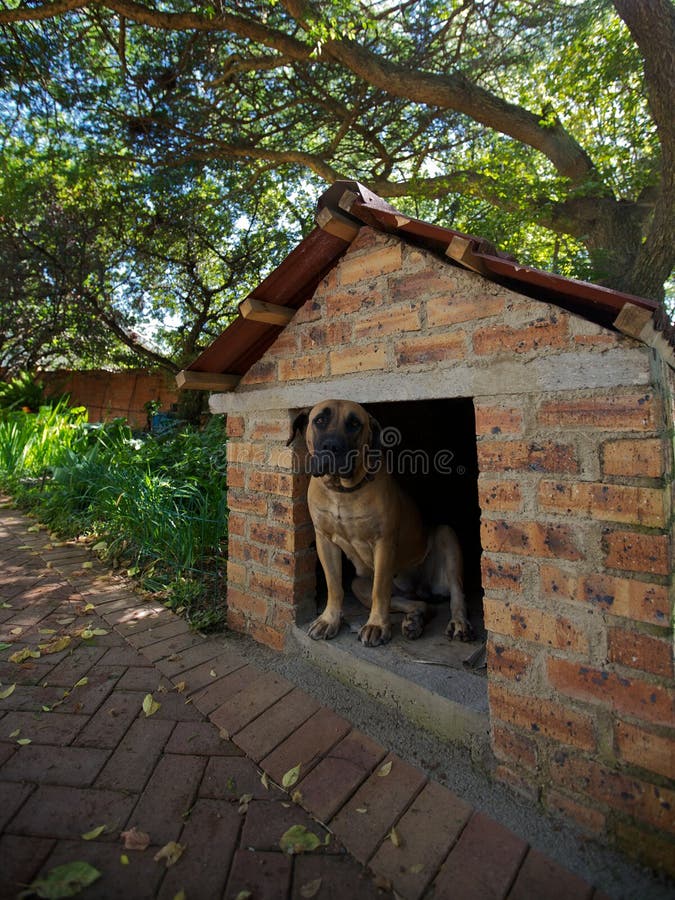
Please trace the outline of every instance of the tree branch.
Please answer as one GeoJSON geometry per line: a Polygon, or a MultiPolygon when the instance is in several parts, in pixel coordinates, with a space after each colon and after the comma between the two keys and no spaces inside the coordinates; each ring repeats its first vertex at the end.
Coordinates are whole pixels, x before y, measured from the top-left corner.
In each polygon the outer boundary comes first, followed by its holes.
{"type": "MultiPolygon", "coordinates": [[[[484,125],[522,142],[544,154],[562,175],[578,185],[596,173],[591,159],[560,123],[550,125],[543,123],[540,116],[507,101],[474,83],[458,72],[447,75],[414,70],[395,62],[346,39],[326,41],[320,53],[315,55],[315,47],[283,32],[246,17],[223,12],[211,18],[195,13],[172,13],[155,10],[133,0],[101,0],[100,4],[139,24],[166,30],[228,31],[276,50],[291,59],[306,60],[313,58],[337,62],[370,84],[392,95],[440,109],[451,109],[467,115],[484,125]]],[[[0,12],[0,23],[30,18],[46,18],[92,4],[72,3],[63,0],[37,7],[0,12]]],[[[283,5],[292,17],[311,34],[307,19],[319,21],[321,16],[305,0],[284,0],[283,5]]]]}

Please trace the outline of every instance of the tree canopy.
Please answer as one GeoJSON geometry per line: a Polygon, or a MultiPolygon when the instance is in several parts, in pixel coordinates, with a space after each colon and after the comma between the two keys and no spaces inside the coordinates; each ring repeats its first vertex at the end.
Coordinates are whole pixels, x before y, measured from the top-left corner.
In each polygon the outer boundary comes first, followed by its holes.
{"type": "Polygon", "coordinates": [[[338,177],[357,179],[407,213],[488,238],[526,263],[661,300],[675,260],[675,91],[675,10],[669,0],[223,0],[205,3],[113,0],[14,3],[0,2],[0,141],[0,368],[69,361],[147,361],[175,369],[189,362],[220,331],[240,299],[308,230],[317,196],[338,177]]]}

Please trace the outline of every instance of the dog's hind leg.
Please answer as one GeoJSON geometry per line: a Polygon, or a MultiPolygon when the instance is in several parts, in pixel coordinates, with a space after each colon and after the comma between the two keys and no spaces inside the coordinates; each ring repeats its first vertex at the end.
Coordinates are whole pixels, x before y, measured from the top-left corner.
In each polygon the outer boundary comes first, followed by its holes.
{"type": "Polygon", "coordinates": [[[401,630],[403,637],[409,640],[415,640],[421,636],[427,623],[432,619],[436,612],[433,606],[421,600],[415,600],[399,595],[393,595],[391,603],[391,611],[404,612],[404,617],[401,624],[401,630]]]}
{"type": "MultiPolygon", "coordinates": [[[[407,639],[412,640],[419,638],[423,632],[426,623],[434,616],[436,611],[433,607],[421,600],[415,600],[401,594],[392,594],[390,609],[394,612],[403,612],[404,616],[401,626],[402,635],[407,639]]],[[[366,608],[370,609],[372,604],[373,578],[365,576],[357,576],[352,581],[351,585],[352,591],[357,598],[366,608]]]]}
{"type": "Polygon", "coordinates": [[[433,595],[450,596],[451,616],[445,632],[449,639],[457,638],[463,641],[473,641],[472,629],[468,619],[463,582],[463,562],[461,550],[456,533],[448,526],[438,526],[433,536],[432,546],[425,562],[426,578],[433,595]]]}

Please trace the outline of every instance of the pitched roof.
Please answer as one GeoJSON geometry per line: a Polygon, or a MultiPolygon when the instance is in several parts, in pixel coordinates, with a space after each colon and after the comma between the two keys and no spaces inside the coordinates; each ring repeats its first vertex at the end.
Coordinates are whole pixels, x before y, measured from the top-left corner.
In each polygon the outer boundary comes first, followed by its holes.
{"type": "Polygon", "coordinates": [[[476,271],[489,280],[535,299],[551,303],[607,327],[616,327],[635,337],[662,345],[672,366],[675,332],[657,302],[590,283],[564,277],[519,264],[515,258],[498,250],[486,240],[407,216],[356,181],[337,181],[319,198],[316,217],[317,225],[266,279],[241,302],[239,315],[225,330],[177,379],[180,387],[219,390],[231,388],[269,348],[293,313],[309,299],[322,279],[338,263],[363,224],[442,256],[448,263],[476,271]],[[274,312],[280,307],[285,309],[275,317],[274,312]]]}

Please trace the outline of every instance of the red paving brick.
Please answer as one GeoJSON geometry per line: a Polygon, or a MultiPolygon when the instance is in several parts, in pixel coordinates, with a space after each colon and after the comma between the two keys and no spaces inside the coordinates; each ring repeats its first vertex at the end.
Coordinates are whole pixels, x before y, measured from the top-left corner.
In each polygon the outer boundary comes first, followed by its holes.
{"type": "Polygon", "coordinates": [[[421,771],[408,764],[394,754],[389,754],[386,758],[331,822],[331,828],[346,845],[357,860],[365,864],[375,852],[382,840],[386,839],[391,829],[425,784],[426,778],[421,771]],[[391,761],[391,770],[385,775],[380,774],[391,761]]]}
{"type": "Polygon", "coordinates": [[[223,900],[236,900],[244,892],[256,900],[277,900],[287,896],[291,885],[292,869],[292,861],[290,857],[277,852],[255,852],[240,848],[235,854],[232,867],[223,900]]]}
{"type": "Polygon", "coordinates": [[[284,775],[291,769],[299,765],[301,777],[324,757],[328,752],[350,729],[349,723],[344,719],[325,707],[322,707],[270,754],[261,761],[261,767],[280,785],[284,775]]]}
{"type": "Polygon", "coordinates": [[[109,750],[80,747],[60,747],[57,753],[52,746],[34,746],[32,744],[19,747],[13,758],[2,767],[2,778],[11,781],[31,782],[36,784],[45,783],[57,785],[88,786],[93,782],[109,756],[109,750]]]}
{"type": "Polygon", "coordinates": [[[416,900],[422,896],[470,817],[473,808],[440,785],[433,782],[427,784],[395,825],[395,842],[390,839],[385,840],[369,863],[373,871],[396,884],[396,892],[408,900],[416,900]]]}
{"type": "Polygon", "coordinates": [[[165,754],[159,760],[129,820],[128,825],[137,827],[150,835],[153,842],[161,845],[178,838],[181,828],[194,802],[206,763],[204,757],[165,754]]]}
{"type": "Polygon", "coordinates": [[[235,653],[231,654],[221,654],[217,657],[172,676],[176,683],[185,683],[185,695],[195,696],[207,688],[215,684],[222,678],[246,666],[245,660],[235,653]]]}
{"type": "Polygon", "coordinates": [[[231,802],[238,801],[243,795],[249,795],[254,799],[264,800],[273,797],[287,799],[287,795],[272,784],[266,787],[261,779],[261,773],[252,761],[244,757],[211,757],[208,761],[207,767],[199,790],[200,796],[215,799],[226,799],[231,802]]]}
{"type": "Polygon", "coordinates": [[[307,775],[300,782],[298,787],[302,795],[302,804],[321,821],[328,822],[384,758],[387,752],[382,746],[357,730],[351,730],[307,775]]]}
{"type": "Polygon", "coordinates": [[[294,803],[290,803],[285,799],[263,800],[252,799],[243,825],[242,838],[242,845],[248,849],[267,851],[279,851],[281,838],[291,827],[300,826],[316,836],[322,844],[316,852],[340,852],[335,840],[328,831],[294,803]]]}
{"type": "Polygon", "coordinates": [[[295,860],[291,898],[297,900],[310,896],[320,879],[319,888],[314,896],[323,900],[379,900],[385,900],[393,895],[379,887],[372,874],[347,855],[303,855],[295,860]]]}
{"type": "Polygon", "coordinates": [[[203,721],[177,722],[165,749],[167,753],[210,756],[240,756],[243,752],[229,740],[225,740],[209,722],[203,721]]]}
{"type": "Polygon", "coordinates": [[[387,750],[282,677],[251,666],[225,637],[201,638],[160,604],[144,602],[115,577],[102,577],[81,567],[90,554],[76,544],[47,551],[48,535],[28,533],[25,518],[0,508],[0,560],[9,556],[0,583],[3,598],[12,598],[12,608],[0,610],[0,621],[14,649],[48,640],[38,627],[73,631],[83,625],[106,628],[107,634],[71,645],[66,651],[17,666],[0,653],[0,683],[18,685],[0,709],[0,897],[13,896],[27,883],[58,865],[79,858],[102,872],[90,895],[108,898],[153,897],[170,900],[184,891],[189,899],[236,898],[246,890],[257,900],[282,900],[392,897],[388,884],[405,900],[421,897],[502,898],[513,900],[542,896],[556,900],[597,900],[601,895],[492,821],[394,755],[389,775],[377,775],[387,750]],[[323,839],[328,833],[321,822],[330,822],[335,835],[312,854],[287,856],[278,845],[288,827],[301,825],[323,839]],[[132,824],[151,834],[147,851],[125,851],[119,833],[132,824]],[[185,848],[180,860],[169,869],[153,858],[162,843],[177,839],[185,848]],[[301,768],[293,799],[274,784],[298,764],[301,768]],[[161,705],[147,718],[141,706],[147,692],[161,705]],[[102,824],[107,828],[96,840],[84,841],[82,835],[102,824]],[[65,573],[61,578],[43,566],[49,558],[65,573]],[[94,604],[97,612],[84,614],[87,601],[94,604]],[[75,584],[66,573],[78,571],[75,584]],[[23,543],[35,549],[18,551],[23,543]]]}
{"type": "Polygon", "coordinates": [[[188,849],[178,865],[168,869],[159,894],[160,900],[173,900],[187,884],[198,885],[198,891],[195,895],[195,900],[219,900],[222,896],[232,858],[239,841],[242,819],[235,806],[207,799],[198,799],[192,808],[179,837],[179,842],[188,849]]]}
{"type": "Polygon", "coordinates": [[[10,823],[11,833],[33,836],[75,839],[104,823],[118,831],[127,820],[137,799],[132,795],[119,792],[61,786],[43,785],[36,788],[10,823]]]}
{"type": "Polygon", "coordinates": [[[513,833],[481,813],[475,813],[470,820],[434,882],[434,896],[439,898],[454,895],[471,900],[500,900],[505,897],[521,865],[527,850],[527,844],[513,833]]]}
{"type": "Polygon", "coordinates": [[[48,839],[7,834],[0,837],[0,870],[2,877],[0,884],[0,897],[16,897],[25,886],[29,884],[51,851],[55,842],[48,839]]]}
{"type": "Polygon", "coordinates": [[[520,869],[508,896],[510,900],[530,900],[534,897],[546,897],[546,900],[591,900],[593,889],[587,882],[557,864],[536,850],[530,848],[520,869]]]}
{"type": "Polygon", "coordinates": [[[121,857],[123,851],[120,843],[106,843],[99,840],[93,841],[59,841],[41,868],[41,877],[51,869],[77,860],[87,862],[101,873],[100,878],[82,893],[82,897],[101,898],[105,900],[132,900],[132,898],[147,898],[155,896],[164,875],[163,866],[152,861],[152,857],[158,848],[150,846],[143,854],[130,851],[126,851],[127,864],[122,864],[121,857]]]}
{"type": "MultiPolygon", "coordinates": [[[[157,668],[168,677],[176,676],[205,662],[218,658],[222,653],[222,648],[216,640],[205,640],[201,643],[167,659],[162,659],[157,662],[157,668]]],[[[242,666],[246,660],[241,659],[242,666]]]]}
{"type": "Polygon", "coordinates": [[[248,756],[257,761],[270,753],[312,715],[319,709],[320,705],[315,699],[298,688],[294,688],[253,721],[236,733],[236,743],[248,756]]]}
{"type": "Polygon", "coordinates": [[[245,687],[233,697],[211,712],[209,718],[218,728],[231,735],[241,730],[282,697],[293,689],[292,683],[276,673],[270,672],[264,672],[250,684],[245,687]]]}
{"type": "Polygon", "coordinates": [[[218,677],[218,670],[214,667],[208,671],[213,671],[216,677],[210,676],[211,681],[204,689],[196,691],[192,696],[195,707],[200,710],[203,714],[208,715],[244,688],[251,685],[255,679],[261,675],[260,671],[248,665],[236,669],[223,677],[218,677]]]}
{"type": "Polygon", "coordinates": [[[142,718],[134,721],[123,739],[113,753],[97,779],[96,786],[118,790],[138,791],[142,790],[163,750],[173,728],[173,722],[149,718],[142,718]]]}

